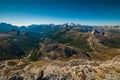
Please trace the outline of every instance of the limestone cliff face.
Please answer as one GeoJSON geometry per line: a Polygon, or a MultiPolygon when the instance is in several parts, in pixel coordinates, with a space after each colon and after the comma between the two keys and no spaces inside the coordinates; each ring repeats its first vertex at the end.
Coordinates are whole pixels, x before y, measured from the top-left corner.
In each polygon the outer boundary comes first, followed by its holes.
{"type": "Polygon", "coordinates": [[[101,51],[107,48],[120,48],[118,45],[119,43],[118,41],[120,40],[120,35],[118,34],[111,33],[110,31],[107,31],[103,29],[98,29],[100,30],[94,29],[89,35],[88,42],[90,46],[91,49],[95,51],[101,51]],[[118,44],[116,44],[117,42],[118,44]]]}
{"type": "Polygon", "coordinates": [[[100,51],[106,48],[108,47],[105,47],[102,43],[101,45],[101,40],[96,37],[95,35],[91,35],[88,39],[89,44],[91,49],[95,51],[100,51]]]}

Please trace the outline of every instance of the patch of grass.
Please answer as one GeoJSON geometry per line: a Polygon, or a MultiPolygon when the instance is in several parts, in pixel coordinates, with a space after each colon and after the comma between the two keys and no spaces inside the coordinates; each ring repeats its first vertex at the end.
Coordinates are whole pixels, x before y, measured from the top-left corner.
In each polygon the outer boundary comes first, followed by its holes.
{"type": "Polygon", "coordinates": [[[26,63],[22,64],[16,67],[20,67],[17,69],[21,69],[28,65],[29,64],[26,63]]]}
{"type": "Polygon", "coordinates": [[[120,51],[119,53],[118,49],[114,49],[108,48],[110,49],[103,50],[100,52],[95,52],[91,53],[92,55],[92,59],[95,60],[110,60],[117,56],[118,55],[120,55],[120,51]]]}
{"type": "Polygon", "coordinates": [[[35,51],[32,51],[31,56],[29,58],[30,61],[36,61],[40,58],[42,53],[39,53],[35,51]]]}
{"type": "Polygon", "coordinates": [[[18,62],[12,61],[8,61],[7,64],[9,66],[15,66],[17,63],[18,62]]]}
{"type": "Polygon", "coordinates": [[[120,48],[120,38],[113,38],[109,39],[106,39],[104,43],[104,45],[108,46],[112,48],[120,48]]]}
{"type": "Polygon", "coordinates": [[[1,69],[5,67],[5,65],[1,65],[0,68],[1,69]]]}
{"type": "Polygon", "coordinates": [[[54,40],[59,42],[60,43],[65,44],[69,46],[73,46],[77,48],[79,48],[86,51],[90,51],[88,52],[92,51],[90,48],[89,44],[88,44],[87,40],[89,37],[89,35],[84,34],[86,33],[74,32],[70,34],[69,33],[68,31],[64,31],[62,32],[58,32],[51,36],[48,37],[54,40]],[[78,33],[80,34],[77,34],[78,33]]]}

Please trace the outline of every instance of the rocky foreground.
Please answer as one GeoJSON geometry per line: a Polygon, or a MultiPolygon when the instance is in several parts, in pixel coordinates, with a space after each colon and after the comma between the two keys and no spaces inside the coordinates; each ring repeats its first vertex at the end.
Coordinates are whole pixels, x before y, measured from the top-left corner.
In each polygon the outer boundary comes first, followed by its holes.
{"type": "Polygon", "coordinates": [[[120,56],[117,56],[111,60],[105,61],[91,61],[83,59],[79,59],[65,60],[41,60],[34,62],[27,61],[26,59],[14,60],[1,61],[0,64],[0,80],[120,80],[120,56]]]}

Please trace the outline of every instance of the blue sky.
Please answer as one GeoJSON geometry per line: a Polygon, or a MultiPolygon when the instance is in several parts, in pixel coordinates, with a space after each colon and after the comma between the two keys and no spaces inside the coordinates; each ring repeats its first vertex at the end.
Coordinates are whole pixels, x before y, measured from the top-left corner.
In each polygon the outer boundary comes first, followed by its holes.
{"type": "Polygon", "coordinates": [[[0,0],[0,22],[5,22],[20,26],[21,25],[39,24],[50,24],[48,23],[60,24],[68,22],[73,22],[86,25],[102,25],[109,24],[120,25],[120,0],[0,0]]]}

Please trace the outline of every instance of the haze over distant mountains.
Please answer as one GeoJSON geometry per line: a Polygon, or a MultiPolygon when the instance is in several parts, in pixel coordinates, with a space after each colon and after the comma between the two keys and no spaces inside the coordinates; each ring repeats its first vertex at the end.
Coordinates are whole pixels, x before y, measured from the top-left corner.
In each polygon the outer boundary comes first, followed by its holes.
{"type": "MultiPolygon", "coordinates": [[[[114,26],[119,27],[119,25],[105,25],[101,26],[103,25],[99,26],[96,25],[96,26],[91,25],[93,26],[89,25],[81,25],[76,23],[68,22],[70,23],[58,24],[38,24],[40,25],[36,24],[35,24],[27,26],[18,26],[20,27],[16,26],[15,26],[11,24],[5,23],[0,23],[0,29],[1,27],[0,32],[0,33],[3,32],[11,30],[21,30],[22,31],[33,32],[31,31],[36,32],[40,32],[36,30],[42,29],[45,29],[53,27],[54,29],[54,27],[57,28],[55,27],[60,28],[66,28],[64,27],[68,28],[66,27],[71,28],[72,28],[76,27],[74,28],[83,27],[83,28],[88,27],[86,29],[90,27],[92,28],[99,27],[105,27],[105,26],[108,27],[106,26],[110,27],[113,26],[111,27],[116,27],[114,26]],[[39,29],[36,29],[37,28],[39,29]]],[[[109,27],[109,29],[110,29],[110,28],[109,27]]],[[[43,30],[41,30],[41,31],[42,31],[43,30]]],[[[88,29],[88,31],[89,31],[89,30],[88,29]]]]}

